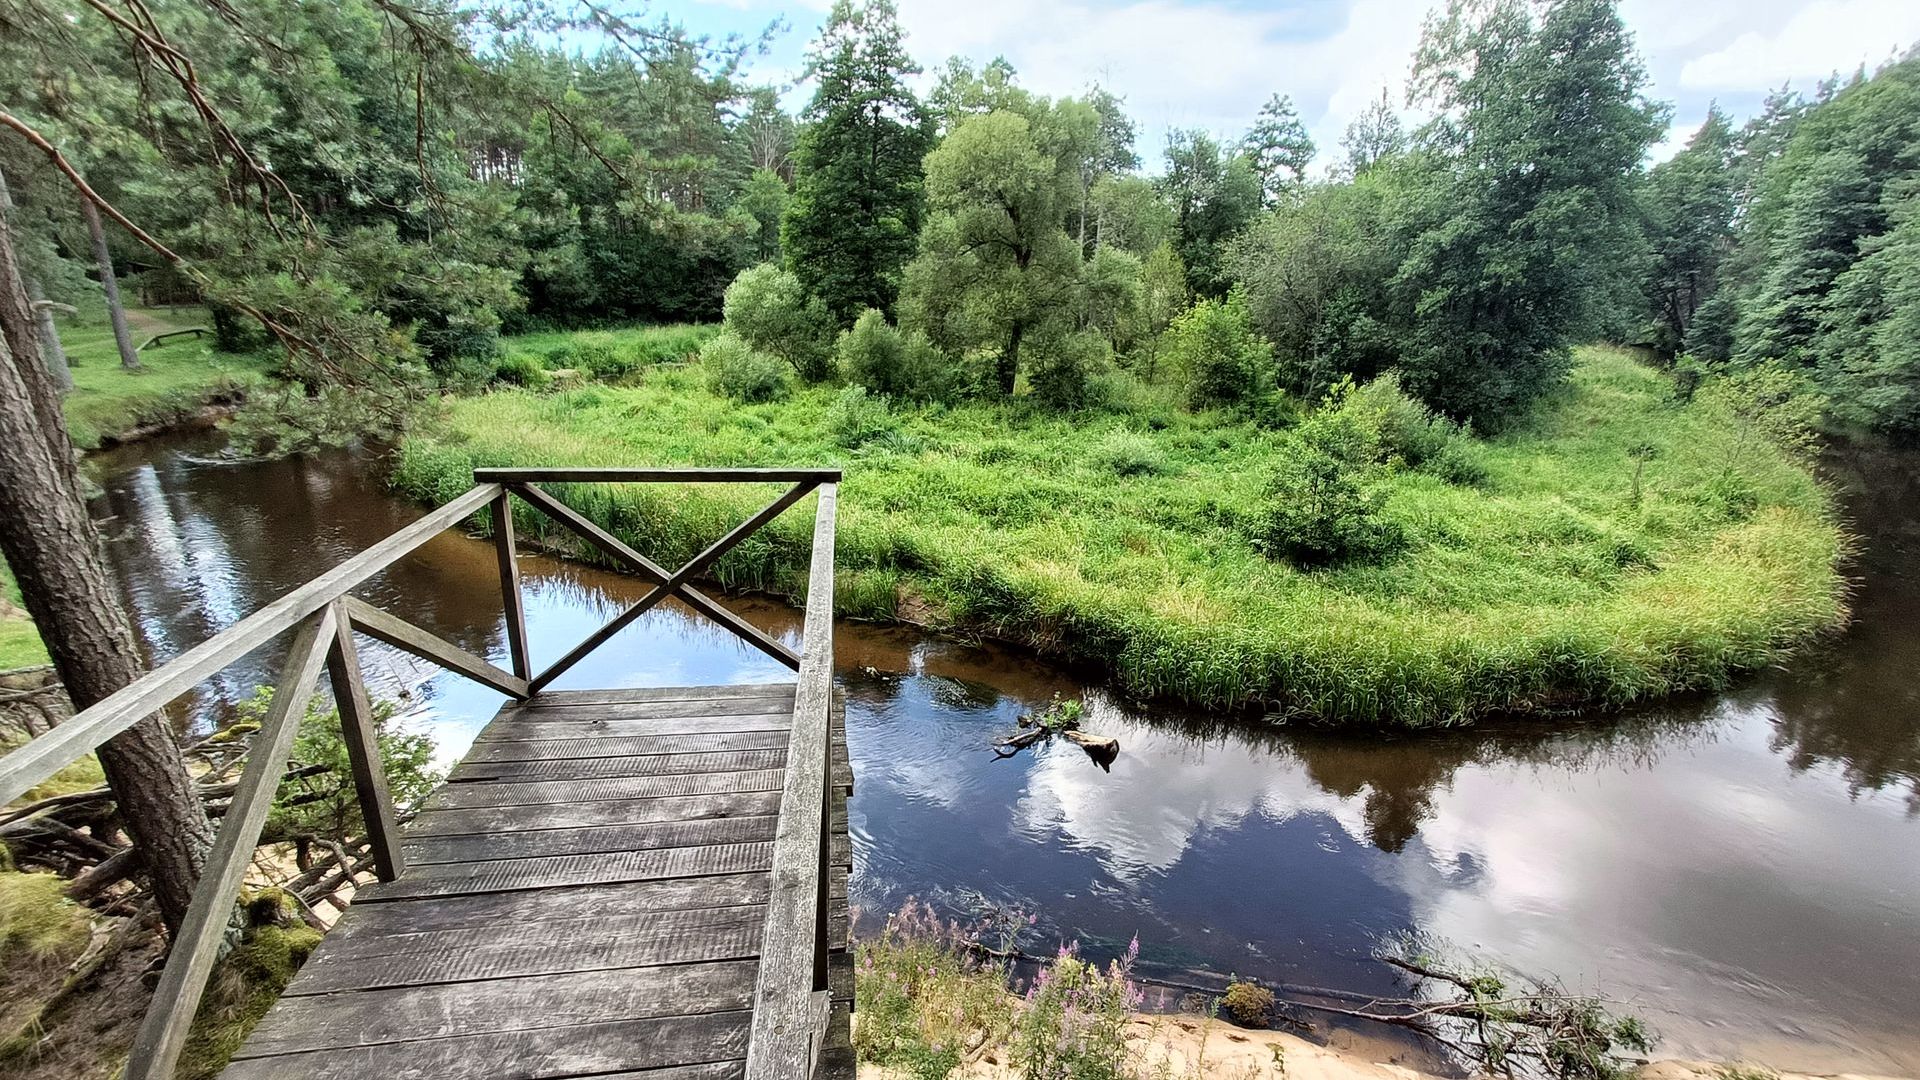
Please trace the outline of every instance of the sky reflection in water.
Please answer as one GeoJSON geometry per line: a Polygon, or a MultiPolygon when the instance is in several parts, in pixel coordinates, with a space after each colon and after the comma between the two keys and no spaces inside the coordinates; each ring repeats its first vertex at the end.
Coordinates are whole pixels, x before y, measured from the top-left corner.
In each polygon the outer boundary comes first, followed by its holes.
{"type": "MultiPolygon", "coordinates": [[[[1012,651],[926,640],[904,630],[842,625],[836,641],[857,782],[851,817],[857,864],[852,902],[879,913],[916,894],[959,911],[977,895],[1042,913],[1033,945],[1077,937],[1095,954],[1120,948],[1137,932],[1154,971],[1193,968],[1367,991],[1392,989],[1367,952],[1376,935],[1413,927],[1631,1003],[1655,1023],[1673,1054],[1754,1057],[1788,1069],[1920,1070],[1912,1013],[1920,994],[1920,702],[1910,674],[1920,668],[1911,567],[1919,505],[1910,468],[1866,461],[1883,496],[1855,525],[1876,539],[1863,565],[1858,629],[1816,660],[1726,695],[1583,724],[1511,724],[1415,737],[1286,732],[1121,702],[1079,677],[1012,651]],[[1050,745],[1001,761],[987,744],[1055,693],[1089,699],[1088,730],[1118,737],[1124,750],[1107,773],[1071,744],[1050,745]]],[[[344,454],[235,467],[201,460],[193,443],[127,449],[101,462],[105,495],[94,504],[152,653],[170,657],[411,520],[419,511],[386,496],[366,465],[344,454]]],[[[650,615],[568,673],[558,687],[700,684],[788,679],[788,672],[716,627],[672,606],[650,615]]],[[[488,545],[448,534],[369,585],[361,596],[504,663],[497,580],[488,545]]],[[[556,657],[642,591],[635,579],[533,557],[524,566],[535,663],[556,657]]],[[[407,716],[453,761],[499,705],[499,695],[365,641],[374,693],[408,700],[407,716]]],[[[221,675],[184,709],[204,723],[278,671],[280,645],[221,675]]],[[[797,616],[780,605],[744,600],[733,605],[760,626],[797,644],[797,616]]]]}

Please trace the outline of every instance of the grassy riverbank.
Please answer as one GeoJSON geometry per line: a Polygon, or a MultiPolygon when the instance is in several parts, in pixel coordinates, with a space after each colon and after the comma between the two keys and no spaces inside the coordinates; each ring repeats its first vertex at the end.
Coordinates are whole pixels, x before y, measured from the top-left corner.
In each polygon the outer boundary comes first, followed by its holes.
{"type": "MultiPolygon", "coordinates": [[[[140,352],[141,371],[124,370],[103,308],[96,305],[78,316],[60,318],[59,329],[73,375],[74,387],[66,401],[66,415],[74,444],[85,451],[138,429],[179,423],[209,404],[238,398],[264,379],[264,361],[254,356],[216,352],[211,335],[180,339],[140,352]]],[[[211,325],[204,308],[131,308],[128,313],[136,344],[163,332],[211,325]]]]}
{"type": "MultiPolygon", "coordinates": [[[[1223,413],[1190,414],[1162,406],[1069,418],[997,403],[897,411],[855,450],[845,449],[832,387],[807,390],[777,404],[741,405],[710,392],[697,368],[654,368],[636,386],[595,386],[549,394],[509,390],[453,402],[438,432],[411,437],[401,449],[397,486],[420,500],[445,500],[469,485],[473,466],[513,464],[842,464],[839,603],[848,614],[883,619],[904,615],[1001,636],[1106,666],[1131,690],[1216,704],[1266,703],[1281,711],[1344,722],[1437,723],[1495,711],[1636,700],[1721,683],[1735,672],[1768,664],[1844,618],[1844,584],[1834,568],[1844,544],[1827,496],[1806,469],[1723,410],[1675,403],[1668,378],[1616,350],[1581,349],[1571,385],[1526,428],[1464,447],[1476,484],[1450,483],[1426,472],[1400,470],[1385,478],[1385,513],[1405,527],[1409,543],[1388,560],[1309,570],[1261,555],[1239,524],[1257,510],[1284,435],[1223,413]]],[[[760,490],[574,487],[563,495],[623,537],[669,562],[689,556],[767,497],[760,490]]],[[[722,583],[798,596],[809,527],[804,514],[791,515],[716,567],[722,583]]]]}

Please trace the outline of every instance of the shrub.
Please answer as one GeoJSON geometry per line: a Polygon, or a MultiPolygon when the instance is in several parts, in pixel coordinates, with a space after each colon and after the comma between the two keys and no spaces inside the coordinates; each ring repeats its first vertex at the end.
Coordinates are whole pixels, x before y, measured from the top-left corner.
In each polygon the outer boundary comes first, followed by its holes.
{"type": "Polygon", "coordinates": [[[1197,409],[1236,404],[1264,395],[1273,386],[1273,351],[1271,345],[1252,329],[1244,299],[1237,293],[1224,302],[1203,299],[1175,320],[1167,333],[1167,347],[1174,364],[1187,375],[1189,403],[1197,409]]]}
{"type": "Polygon", "coordinates": [[[1263,505],[1254,524],[1254,544],[1270,557],[1280,557],[1304,566],[1326,565],[1356,558],[1381,558],[1403,547],[1405,536],[1399,524],[1383,515],[1384,494],[1368,488],[1367,481],[1379,452],[1378,437],[1350,413],[1324,410],[1301,425],[1300,433],[1280,446],[1280,464],[1265,489],[1263,505]]]}
{"type": "Polygon", "coordinates": [[[797,277],[769,262],[742,271],[724,293],[723,314],[725,327],[755,349],[788,362],[807,381],[818,381],[830,374],[832,322],[820,299],[808,295],[797,277]]]}
{"type": "Polygon", "coordinates": [[[1167,471],[1168,463],[1164,454],[1152,439],[1138,433],[1122,429],[1109,432],[1089,452],[1087,460],[1094,467],[1122,477],[1159,474],[1167,471]]]}
{"type": "Polygon", "coordinates": [[[573,343],[573,366],[596,378],[602,379],[615,378],[625,374],[633,365],[622,353],[619,342],[610,333],[596,332],[581,335],[573,343]]]}
{"type": "Polygon", "coordinates": [[[1275,995],[1269,990],[1251,982],[1241,981],[1231,981],[1221,1000],[1221,1007],[1234,1022],[1247,1027],[1264,1028],[1270,1023],[1275,1002],[1275,995]]]}
{"type": "Polygon", "coordinates": [[[495,371],[494,379],[502,383],[537,389],[551,384],[551,377],[539,357],[529,353],[511,352],[502,358],[495,371]]]}
{"type": "Polygon", "coordinates": [[[649,366],[657,364],[685,362],[696,359],[702,345],[720,332],[720,328],[712,324],[671,324],[648,328],[630,345],[636,365],[649,366]]]}
{"type": "Polygon", "coordinates": [[[848,448],[855,448],[890,431],[893,423],[886,396],[870,394],[866,387],[856,385],[844,388],[826,412],[825,423],[836,444],[848,448]]]}
{"type": "Polygon", "coordinates": [[[835,348],[835,364],[844,379],[882,395],[916,401],[948,400],[953,393],[952,364],[921,331],[902,332],[888,323],[880,310],[866,309],[850,329],[841,333],[835,348]]]}
{"type": "Polygon", "coordinates": [[[1035,341],[1026,354],[1030,361],[1028,378],[1031,395],[1035,401],[1050,408],[1066,411],[1081,409],[1090,404],[1090,394],[1095,376],[1111,367],[1111,348],[1104,338],[1089,332],[1077,332],[1035,341]]]}
{"type": "Polygon", "coordinates": [[[1411,467],[1419,468],[1442,453],[1462,433],[1458,424],[1435,414],[1424,404],[1405,392],[1397,372],[1388,372],[1357,388],[1346,378],[1329,393],[1329,401],[1339,401],[1339,408],[1353,412],[1358,420],[1375,430],[1383,454],[1397,457],[1411,467]]]}
{"type": "Polygon", "coordinates": [[[709,385],[717,392],[740,401],[750,403],[774,401],[784,397],[788,390],[789,368],[779,360],[753,348],[732,332],[724,332],[703,344],[699,355],[708,372],[709,385]]]}

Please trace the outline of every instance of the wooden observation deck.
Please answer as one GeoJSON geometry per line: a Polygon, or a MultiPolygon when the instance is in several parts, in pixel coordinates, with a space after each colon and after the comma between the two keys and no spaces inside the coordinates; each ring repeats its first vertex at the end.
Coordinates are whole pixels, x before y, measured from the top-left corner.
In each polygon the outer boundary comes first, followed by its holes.
{"type": "Polygon", "coordinates": [[[853,972],[847,950],[847,766],[843,708],[831,685],[836,470],[481,469],[470,491],[1,759],[0,802],[5,802],[274,637],[294,632],[287,665],[128,1063],[128,1080],[171,1077],[297,731],[323,667],[330,675],[380,882],[363,889],[222,1075],[233,1080],[349,1077],[658,1080],[802,1080],[855,1074],[848,1034],[853,972]],[[499,690],[510,698],[441,788],[402,829],[387,792],[354,644],[359,631],[499,690]],[[436,534],[489,507],[501,571],[510,672],[352,596],[351,591],[436,534]],[[539,673],[530,668],[512,526],[513,497],[655,582],[653,590],[539,673]],[[671,595],[795,669],[796,681],[760,685],[549,691],[554,678],[671,595]],[[538,483],[783,482],[788,491],[671,573],[576,513],[538,483]],[[690,585],[720,556],[811,492],[818,492],[802,646],[797,655],[690,585]]]}

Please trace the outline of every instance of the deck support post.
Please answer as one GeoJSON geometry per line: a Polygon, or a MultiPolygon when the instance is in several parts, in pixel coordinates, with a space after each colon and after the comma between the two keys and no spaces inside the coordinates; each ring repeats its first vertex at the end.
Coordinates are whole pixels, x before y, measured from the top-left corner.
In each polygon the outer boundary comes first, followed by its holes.
{"type": "Polygon", "coordinates": [[[517,559],[510,493],[504,488],[491,504],[494,540],[501,579],[506,635],[514,676],[528,681],[532,675],[530,664],[521,580],[517,559]]]}
{"type": "Polygon", "coordinates": [[[343,601],[336,600],[330,607],[337,624],[328,666],[343,736],[377,877],[382,881],[395,881],[404,869],[393,805],[378,744],[372,707],[367,694],[354,640],[350,616],[343,601]]]}

